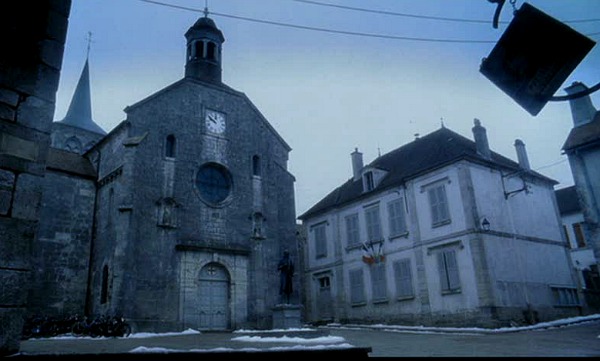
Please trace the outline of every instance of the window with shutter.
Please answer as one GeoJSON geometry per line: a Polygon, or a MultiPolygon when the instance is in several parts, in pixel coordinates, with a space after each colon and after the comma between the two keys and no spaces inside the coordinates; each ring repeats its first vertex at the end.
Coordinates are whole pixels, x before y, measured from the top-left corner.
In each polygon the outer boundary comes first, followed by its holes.
{"type": "Polygon", "coordinates": [[[397,297],[401,299],[414,297],[414,294],[412,280],[411,263],[409,258],[405,258],[407,259],[402,259],[394,263],[394,270],[395,276],[397,297]]]}
{"type": "Polygon", "coordinates": [[[358,215],[357,213],[349,215],[345,219],[346,223],[346,227],[347,245],[350,246],[358,245],[360,242],[358,215]]]}
{"type": "Polygon", "coordinates": [[[456,254],[455,250],[446,250],[440,252],[437,254],[438,262],[438,266],[440,274],[440,284],[441,282],[442,293],[455,293],[460,292],[460,283],[458,265],[456,259],[456,254]]]}
{"type": "Polygon", "coordinates": [[[373,206],[365,210],[365,215],[368,241],[380,241],[382,238],[381,233],[381,229],[379,211],[379,206],[373,206]]]}
{"type": "Polygon", "coordinates": [[[385,268],[385,263],[382,262],[371,265],[371,277],[372,285],[373,301],[383,301],[387,299],[387,290],[385,268]]]}
{"type": "Polygon", "coordinates": [[[390,237],[401,235],[407,232],[405,218],[404,207],[404,203],[402,198],[401,198],[388,203],[388,212],[390,232],[390,237]]]}
{"type": "Polygon", "coordinates": [[[432,222],[432,226],[436,226],[446,224],[450,222],[450,219],[446,194],[445,186],[441,183],[440,185],[433,187],[428,190],[429,201],[430,205],[432,222]]]}
{"type": "Polygon", "coordinates": [[[357,305],[364,304],[365,302],[364,284],[363,277],[363,269],[356,269],[349,272],[350,290],[350,300],[352,305],[357,305]]]}
{"type": "Polygon", "coordinates": [[[316,258],[322,258],[327,256],[327,249],[326,232],[325,223],[314,228],[315,250],[315,254],[316,258]]]}

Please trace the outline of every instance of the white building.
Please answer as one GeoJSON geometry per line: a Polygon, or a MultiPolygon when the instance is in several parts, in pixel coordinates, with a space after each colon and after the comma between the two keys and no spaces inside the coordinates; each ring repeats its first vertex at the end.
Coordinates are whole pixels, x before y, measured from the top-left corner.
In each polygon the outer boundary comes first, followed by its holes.
{"type": "MultiPolygon", "coordinates": [[[[591,272],[585,274],[594,281],[588,280],[588,283],[596,284],[596,288],[600,288],[598,273],[600,254],[600,112],[594,106],[589,95],[584,95],[570,100],[570,105],[573,122],[573,127],[566,139],[562,149],[568,158],[575,185],[575,189],[581,210],[582,216],[585,221],[585,244],[592,251],[596,264],[590,267],[591,272]]],[[[583,83],[576,82],[564,89],[567,93],[572,95],[590,91],[583,83]]],[[[586,298],[589,304],[600,308],[600,292],[596,291],[595,300],[590,299],[590,286],[586,290],[586,298]]]]}
{"type": "Polygon", "coordinates": [[[308,322],[364,322],[493,327],[507,325],[510,321],[533,322],[580,314],[576,275],[573,271],[562,230],[553,187],[557,182],[530,169],[523,141],[515,141],[519,164],[489,149],[485,128],[475,119],[474,142],[444,127],[375,159],[371,164],[363,166],[362,155],[358,150],[352,153],[353,177],[329,194],[300,217],[307,231],[305,260],[306,292],[306,316],[308,322]]]}
{"type": "Polygon", "coordinates": [[[597,312],[600,308],[600,279],[597,262],[595,257],[593,248],[590,246],[588,237],[589,229],[588,225],[585,221],[583,211],[574,185],[566,188],[557,189],[555,193],[561,217],[563,229],[569,246],[573,265],[577,272],[579,285],[581,286],[587,306],[597,312]]]}

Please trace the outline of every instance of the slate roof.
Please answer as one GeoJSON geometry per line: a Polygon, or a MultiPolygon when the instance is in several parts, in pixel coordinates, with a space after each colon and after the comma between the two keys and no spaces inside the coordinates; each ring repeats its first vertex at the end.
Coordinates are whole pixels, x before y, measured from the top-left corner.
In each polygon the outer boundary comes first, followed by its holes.
{"type": "Polygon", "coordinates": [[[572,128],[562,149],[568,151],[574,148],[582,146],[600,140],[600,111],[597,111],[592,121],[582,125],[572,128]]]}
{"type": "Polygon", "coordinates": [[[559,210],[561,216],[567,214],[575,213],[582,211],[577,192],[575,186],[571,186],[554,191],[556,196],[559,210]]]}
{"type": "MultiPolygon", "coordinates": [[[[463,159],[493,167],[513,171],[522,170],[518,163],[512,160],[492,151],[490,160],[486,159],[477,153],[475,142],[447,128],[443,127],[433,132],[415,140],[377,158],[367,166],[385,170],[389,172],[378,185],[375,192],[399,185],[412,178],[463,159]]],[[[351,178],[346,182],[334,190],[298,218],[302,220],[325,211],[357,200],[365,196],[371,196],[373,192],[362,193],[362,180],[355,181],[351,178]]],[[[528,173],[557,185],[555,180],[546,177],[534,171],[528,171],[528,173]]]]}
{"type": "Polygon", "coordinates": [[[71,152],[55,148],[49,148],[49,151],[46,166],[49,169],[56,170],[92,179],[96,178],[96,172],[92,165],[88,159],[76,153],[71,152]]]}
{"type": "Polygon", "coordinates": [[[59,122],[100,134],[105,135],[106,133],[101,127],[96,124],[92,118],[91,101],[89,70],[89,63],[87,58],[75,90],[67,113],[64,119],[59,122]]]}

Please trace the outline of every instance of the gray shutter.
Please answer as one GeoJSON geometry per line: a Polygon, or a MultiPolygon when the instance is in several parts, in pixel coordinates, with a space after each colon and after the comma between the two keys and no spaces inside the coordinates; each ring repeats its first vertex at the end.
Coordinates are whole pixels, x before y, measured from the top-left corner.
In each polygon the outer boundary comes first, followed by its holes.
{"type": "Polygon", "coordinates": [[[351,303],[354,304],[364,302],[364,294],[363,277],[363,273],[361,269],[350,271],[350,287],[351,293],[350,297],[351,299],[351,303]]]}
{"type": "Polygon", "coordinates": [[[443,252],[439,252],[438,254],[437,252],[438,266],[440,279],[441,287],[442,291],[446,291],[449,290],[449,287],[447,274],[445,262],[444,258],[444,254],[443,252]]]}
{"type": "Polygon", "coordinates": [[[413,296],[412,277],[410,263],[410,259],[404,259],[399,261],[394,264],[394,268],[396,280],[398,297],[406,297],[413,296]]]}
{"type": "Polygon", "coordinates": [[[430,204],[431,212],[432,223],[434,224],[438,222],[439,220],[438,204],[436,188],[432,188],[428,190],[430,204]]]}
{"type": "Polygon", "coordinates": [[[372,285],[373,299],[377,300],[386,299],[386,291],[385,268],[385,263],[379,263],[371,266],[371,275],[372,285]]]}
{"type": "Polygon", "coordinates": [[[407,231],[406,224],[404,206],[404,199],[402,198],[401,197],[397,204],[397,208],[399,220],[399,230],[398,228],[399,233],[404,233],[407,231]]]}
{"type": "Polygon", "coordinates": [[[442,186],[438,187],[438,191],[439,213],[440,219],[439,217],[438,221],[444,221],[449,219],[448,208],[447,199],[445,189],[446,188],[442,185],[442,186]]]}
{"type": "Polygon", "coordinates": [[[460,289],[459,271],[458,266],[456,259],[456,252],[453,250],[445,252],[446,263],[448,275],[449,289],[451,290],[460,289]]]}

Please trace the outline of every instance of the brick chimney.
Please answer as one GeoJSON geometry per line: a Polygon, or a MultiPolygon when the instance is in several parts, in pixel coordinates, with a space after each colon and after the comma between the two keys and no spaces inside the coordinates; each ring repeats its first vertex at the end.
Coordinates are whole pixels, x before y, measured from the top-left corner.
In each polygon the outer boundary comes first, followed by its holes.
{"type": "Polygon", "coordinates": [[[487,140],[486,130],[481,124],[480,119],[474,118],[474,126],[472,129],[473,134],[476,145],[477,153],[484,157],[486,159],[491,159],[491,152],[489,148],[488,139],[487,140]]]}
{"type": "MultiPolygon", "coordinates": [[[[573,121],[575,127],[588,123],[593,120],[596,110],[593,104],[589,95],[569,100],[573,121]]],[[[564,89],[567,94],[571,95],[588,89],[587,86],[580,82],[573,82],[570,86],[564,89]]]]}
{"type": "Polygon", "coordinates": [[[531,170],[525,147],[525,145],[522,140],[518,139],[516,139],[514,144],[516,151],[519,165],[523,168],[527,170],[531,170]]]}
{"type": "Polygon", "coordinates": [[[357,150],[359,149],[355,147],[355,151],[351,154],[353,173],[353,180],[356,181],[361,179],[361,171],[363,167],[363,154],[357,150]]]}

